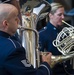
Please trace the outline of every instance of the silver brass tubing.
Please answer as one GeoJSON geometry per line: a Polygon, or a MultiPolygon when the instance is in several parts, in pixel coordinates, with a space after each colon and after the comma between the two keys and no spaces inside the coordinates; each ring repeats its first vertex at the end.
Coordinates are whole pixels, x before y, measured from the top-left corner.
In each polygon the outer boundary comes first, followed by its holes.
{"type": "Polygon", "coordinates": [[[62,21],[63,23],[69,26],[73,26],[63,20],[62,21]]]}

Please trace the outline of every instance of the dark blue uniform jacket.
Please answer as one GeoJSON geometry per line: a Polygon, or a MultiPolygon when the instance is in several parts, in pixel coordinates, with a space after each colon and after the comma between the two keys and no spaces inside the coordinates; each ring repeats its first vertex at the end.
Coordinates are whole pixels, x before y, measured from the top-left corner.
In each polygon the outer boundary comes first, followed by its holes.
{"type": "Polygon", "coordinates": [[[59,31],[55,28],[52,24],[48,23],[47,26],[40,30],[39,34],[39,38],[40,48],[41,51],[47,51],[52,52],[53,55],[60,55],[61,54],[57,49],[57,48],[53,46],[52,41],[55,40],[59,31]]]}
{"type": "MultiPolygon", "coordinates": [[[[54,55],[57,56],[57,55],[61,55],[61,54],[56,47],[54,47],[52,43],[54,39],[55,40],[57,36],[57,35],[61,30],[57,28],[55,28],[49,21],[46,26],[39,31],[39,41],[40,47],[40,51],[46,51],[50,52],[54,55]]],[[[64,75],[65,74],[65,70],[67,70],[69,72],[70,71],[71,73],[72,69],[72,66],[70,65],[70,61],[66,61],[61,63],[56,64],[56,65],[53,70],[54,70],[55,75],[64,75]]],[[[73,71],[74,71],[74,70],[73,69],[73,71]]]]}
{"type": "Polygon", "coordinates": [[[50,67],[46,62],[42,63],[40,67],[38,69],[34,69],[32,65],[30,64],[26,58],[25,50],[18,41],[17,41],[13,39],[10,38],[12,37],[8,34],[4,32],[0,31],[0,75],[51,75],[50,72],[50,67]]]}

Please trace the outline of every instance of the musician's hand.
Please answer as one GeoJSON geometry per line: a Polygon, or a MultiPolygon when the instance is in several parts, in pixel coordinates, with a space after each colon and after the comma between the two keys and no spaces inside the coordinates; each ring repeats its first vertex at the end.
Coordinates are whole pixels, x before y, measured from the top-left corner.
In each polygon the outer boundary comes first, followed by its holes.
{"type": "Polygon", "coordinates": [[[42,61],[45,62],[47,62],[50,66],[51,62],[51,59],[52,53],[49,52],[48,54],[44,55],[42,55],[42,61]]]}

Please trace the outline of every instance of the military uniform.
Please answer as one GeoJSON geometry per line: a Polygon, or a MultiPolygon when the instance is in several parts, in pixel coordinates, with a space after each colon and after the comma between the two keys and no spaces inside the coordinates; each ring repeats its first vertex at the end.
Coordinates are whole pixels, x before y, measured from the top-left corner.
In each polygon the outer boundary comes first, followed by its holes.
{"type": "MultiPolygon", "coordinates": [[[[39,41],[40,47],[40,51],[46,51],[50,52],[54,55],[56,56],[57,55],[61,55],[61,53],[56,49],[58,48],[54,47],[52,43],[54,39],[55,40],[57,36],[57,34],[61,31],[61,27],[60,29],[55,27],[49,22],[48,22],[46,26],[39,31],[39,41]]],[[[64,62],[56,64],[54,68],[52,69],[54,74],[52,75],[66,75],[67,74],[66,71],[70,73],[72,72],[74,72],[74,70],[72,70],[72,66],[70,65],[70,61],[64,61],[64,62]]],[[[73,73],[73,74],[74,74],[74,73],[73,73]]]]}
{"type": "Polygon", "coordinates": [[[33,67],[28,61],[26,57],[26,53],[25,50],[17,40],[12,39],[10,35],[4,32],[0,31],[0,75],[51,75],[51,73],[50,66],[45,62],[42,63],[38,69],[34,69],[33,67]]]}

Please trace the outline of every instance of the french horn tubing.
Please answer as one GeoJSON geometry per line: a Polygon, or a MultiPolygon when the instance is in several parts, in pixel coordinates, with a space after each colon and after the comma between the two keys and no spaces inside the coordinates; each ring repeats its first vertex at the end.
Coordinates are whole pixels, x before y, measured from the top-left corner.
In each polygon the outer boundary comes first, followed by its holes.
{"type": "Polygon", "coordinates": [[[57,35],[56,39],[53,41],[53,44],[56,48],[57,46],[57,48],[62,54],[63,55],[56,56],[52,56],[52,60],[51,67],[54,67],[55,64],[60,62],[68,60],[74,57],[74,27],[69,24],[63,20],[61,21],[69,26],[70,27],[64,27],[61,32],[57,35]]]}
{"type": "Polygon", "coordinates": [[[74,47],[74,27],[64,21],[61,21],[64,23],[68,25],[70,27],[64,27],[62,30],[57,36],[56,40],[53,41],[53,45],[56,47],[57,47],[58,50],[64,55],[68,54],[66,53],[72,53],[74,51],[71,52],[71,51],[74,47]]]}

